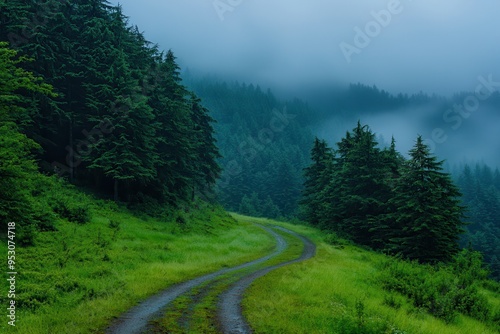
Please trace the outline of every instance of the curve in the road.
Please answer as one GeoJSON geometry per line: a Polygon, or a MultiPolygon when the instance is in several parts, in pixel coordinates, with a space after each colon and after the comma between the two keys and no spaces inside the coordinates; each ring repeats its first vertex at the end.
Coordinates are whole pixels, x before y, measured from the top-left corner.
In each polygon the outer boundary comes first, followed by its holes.
{"type": "Polygon", "coordinates": [[[271,271],[287,265],[305,260],[314,256],[316,251],[316,247],[314,243],[307,238],[287,229],[276,226],[274,228],[281,230],[286,233],[291,234],[301,239],[304,244],[304,248],[301,256],[295,259],[261,269],[242,278],[234,284],[220,296],[218,304],[218,317],[220,328],[224,334],[244,334],[253,333],[242,313],[241,304],[244,292],[253,281],[271,271]]]}
{"type": "Polygon", "coordinates": [[[220,270],[216,272],[193,279],[186,282],[174,285],[142,302],[121,316],[106,329],[105,333],[110,334],[135,334],[143,332],[147,327],[149,321],[155,318],[160,317],[164,308],[178,297],[196,287],[208,281],[213,280],[222,275],[262,263],[282,253],[286,249],[287,244],[284,238],[274,231],[266,227],[258,225],[272,235],[276,239],[277,245],[275,250],[271,253],[259,259],[233,267],[220,270]]]}

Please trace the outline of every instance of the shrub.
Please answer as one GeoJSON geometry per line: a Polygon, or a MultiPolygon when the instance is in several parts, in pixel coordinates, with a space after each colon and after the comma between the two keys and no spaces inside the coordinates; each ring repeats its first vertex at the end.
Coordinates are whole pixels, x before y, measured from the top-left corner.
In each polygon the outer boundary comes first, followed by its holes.
{"type": "Polygon", "coordinates": [[[394,293],[391,293],[384,296],[384,304],[392,308],[396,309],[400,309],[402,305],[402,302],[398,299],[394,293]]]}
{"type": "Polygon", "coordinates": [[[18,293],[16,293],[16,305],[20,308],[26,309],[35,310],[41,306],[51,304],[57,299],[57,291],[52,287],[47,284],[39,284],[27,283],[19,287],[18,293]]]}
{"type": "MultiPolygon", "coordinates": [[[[415,262],[410,262],[399,260],[392,260],[386,263],[381,275],[380,280],[386,290],[398,292],[410,298],[416,308],[422,308],[431,314],[448,322],[453,321],[457,312],[467,315],[482,321],[487,320],[489,316],[489,306],[486,298],[478,292],[477,286],[485,274],[478,271],[477,256],[468,257],[474,261],[464,261],[462,253],[457,261],[451,265],[438,268],[427,265],[421,265],[415,262]],[[460,263],[461,271],[454,267],[456,263],[460,263]],[[469,263],[465,267],[463,263],[469,263]]],[[[384,302],[390,306],[394,301],[387,296],[384,302]]]]}
{"type": "Polygon", "coordinates": [[[81,224],[85,224],[89,222],[91,218],[90,211],[88,206],[79,205],[66,199],[56,198],[52,205],[53,210],[62,218],[75,223],[81,224]]]}
{"type": "Polygon", "coordinates": [[[324,241],[328,244],[333,245],[331,246],[336,246],[339,248],[343,248],[344,246],[349,244],[349,242],[344,239],[340,237],[335,232],[331,232],[327,234],[326,234],[324,238],[324,241]]]}
{"type": "Polygon", "coordinates": [[[34,243],[35,237],[37,233],[37,231],[36,224],[30,223],[32,224],[16,224],[16,243],[22,246],[32,246],[34,243]]]}

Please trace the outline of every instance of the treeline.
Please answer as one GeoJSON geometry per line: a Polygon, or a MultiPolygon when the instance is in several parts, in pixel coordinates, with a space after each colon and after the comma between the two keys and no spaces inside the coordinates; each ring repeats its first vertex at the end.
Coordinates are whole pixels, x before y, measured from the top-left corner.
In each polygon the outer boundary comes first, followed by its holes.
{"type": "Polygon", "coordinates": [[[190,201],[196,196],[210,195],[221,170],[217,162],[220,155],[215,142],[212,117],[196,95],[183,86],[174,54],[170,51],[165,54],[146,40],[136,27],[129,27],[120,7],[109,6],[105,0],[66,1],[50,0],[42,2],[14,0],[0,3],[0,42],[0,69],[0,222],[15,221],[24,229],[28,244],[34,229],[53,229],[53,213],[81,222],[88,220],[85,209],[62,202],[50,204],[56,206],[48,209],[39,196],[49,184],[36,176],[39,171],[64,177],[74,184],[86,187],[118,201],[151,207],[174,206],[190,201]]]}
{"type": "Polygon", "coordinates": [[[219,199],[226,209],[254,216],[263,216],[271,218],[282,217],[290,217],[296,214],[301,193],[303,179],[302,170],[309,162],[309,153],[313,136],[307,126],[307,119],[311,113],[307,104],[298,100],[283,102],[278,100],[270,90],[264,91],[258,86],[235,83],[225,83],[213,78],[199,79],[187,73],[184,77],[187,84],[203,101],[217,121],[215,125],[217,142],[223,157],[220,161],[223,171],[217,185],[219,199]]]}
{"type": "Polygon", "coordinates": [[[89,186],[102,193],[112,195],[116,201],[165,203],[174,205],[180,201],[189,200],[196,194],[210,191],[220,172],[217,162],[219,155],[213,135],[213,119],[197,97],[183,86],[174,54],[170,51],[164,53],[145,39],[137,27],[129,26],[121,8],[110,6],[106,0],[67,0],[27,1],[14,0],[0,2],[0,39],[10,43],[10,47],[33,60],[17,64],[51,85],[57,97],[31,93],[21,89],[14,90],[18,104],[25,106],[25,113],[13,120],[21,132],[36,141],[43,149],[39,157],[43,170],[57,173],[80,185],[89,186]]]}
{"type": "Polygon", "coordinates": [[[465,221],[469,223],[465,227],[467,233],[463,235],[460,242],[463,247],[470,247],[483,253],[485,262],[489,264],[494,279],[500,280],[500,171],[497,169],[493,171],[489,166],[482,164],[478,164],[472,168],[468,165],[464,166],[462,172],[458,178],[457,183],[463,195],[462,202],[466,209],[465,213],[466,217],[465,221]]]}
{"type": "Polygon", "coordinates": [[[374,114],[381,111],[398,110],[411,106],[433,103],[436,104],[445,100],[435,95],[430,96],[422,92],[410,95],[400,93],[395,95],[388,92],[375,86],[370,86],[359,83],[355,84],[350,84],[346,90],[332,94],[333,100],[334,110],[348,111],[351,115],[354,111],[358,115],[362,113],[370,114],[374,114]]]}
{"type": "Polygon", "coordinates": [[[304,218],[314,225],[337,232],[352,239],[356,242],[392,254],[427,263],[433,263],[450,260],[459,250],[458,239],[463,230],[463,209],[460,205],[460,192],[453,183],[449,174],[442,172],[442,162],[432,155],[419,135],[407,160],[396,150],[394,138],[390,147],[381,149],[372,131],[358,122],[358,126],[350,132],[337,144],[335,149],[330,148],[325,141],[316,139],[311,153],[312,163],[305,171],[305,188],[302,201],[304,218]]]}
{"type": "Polygon", "coordinates": [[[310,87],[300,92],[303,95],[313,104],[314,109],[313,113],[309,116],[310,123],[320,125],[326,120],[336,117],[340,120],[351,123],[361,116],[375,116],[379,114],[390,112],[397,114],[406,109],[425,106],[427,109],[431,108],[444,111],[447,105],[451,103],[447,98],[436,95],[431,95],[421,92],[414,94],[393,94],[374,85],[370,86],[361,83],[357,83],[342,87],[334,85],[323,85],[310,87]]]}

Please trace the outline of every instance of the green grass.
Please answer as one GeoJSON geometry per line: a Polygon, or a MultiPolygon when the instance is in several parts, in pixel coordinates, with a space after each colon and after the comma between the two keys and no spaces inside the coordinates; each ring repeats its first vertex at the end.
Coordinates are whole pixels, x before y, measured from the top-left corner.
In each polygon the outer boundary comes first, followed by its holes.
{"type": "MultiPolygon", "coordinates": [[[[222,210],[199,202],[178,212],[173,212],[170,219],[159,220],[143,215],[139,216],[110,202],[96,200],[70,189],[64,188],[71,201],[88,206],[92,217],[88,224],[78,224],[60,220],[56,222],[57,231],[40,233],[36,237],[34,247],[17,248],[17,281],[16,291],[17,319],[15,328],[8,326],[6,321],[0,322],[0,332],[27,333],[100,333],[110,321],[140,301],[173,284],[228,266],[232,266],[258,258],[274,249],[274,239],[260,228],[246,222],[237,222],[222,210]]],[[[9,302],[5,296],[1,296],[2,306],[9,302]]],[[[1,241],[2,250],[6,250],[6,243],[1,241]]]]}
{"type": "MultiPolygon", "coordinates": [[[[386,256],[365,250],[352,245],[333,245],[325,243],[325,235],[313,228],[269,221],[269,223],[278,224],[307,236],[317,244],[317,254],[315,258],[276,270],[257,280],[247,292],[244,302],[244,312],[256,333],[413,333],[445,334],[497,333],[493,323],[487,324],[462,315],[458,316],[449,324],[432,316],[422,309],[415,308],[410,300],[399,294],[385,290],[379,280],[384,264],[389,260],[386,256]]],[[[500,293],[482,289],[481,293],[487,297],[492,309],[498,307],[500,300],[500,293]]]]}

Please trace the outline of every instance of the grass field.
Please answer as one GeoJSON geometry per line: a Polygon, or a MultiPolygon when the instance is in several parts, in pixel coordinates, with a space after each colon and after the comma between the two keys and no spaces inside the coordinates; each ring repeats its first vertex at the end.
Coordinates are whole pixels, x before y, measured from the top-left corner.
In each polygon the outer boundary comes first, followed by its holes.
{"type": "MultiPolygon", "coordinates": [[[[367,251],[357,247],[339,242],[335,246],[325,242],[325,236],[315,229],[288,224],[272,222],[278,224],[307,236],[318,245],[316,257],[305,262],[288,266],[272,272],[254,283],[247,293],[244,302],[244,312],[256,333],[394,333],[463,334],[480,333],[489,334],[498,333],[493,323],[487,324],[462,315],[457,316],[450,324],[432,316],[420,308],[415,308],[409,300],[401,295],[384,290],[379,281],[383,266],[389,260],[386,256],[367,251]]],[[[493,311],[499,312],[500,293],[483,289],[482,294],[487,297],[493,311]]]]}
{"type": "MultiPolygon", "coordinates": [[[[92,216],[90,223],[82,225],[61,221],[57,222],[57,231],[37,234],[35,246],[17,249],[16,316],[16,327],[7,326],[7,320],[0,323],[0,333],[100,333],[112,319],[147,297],[171,285],[227,266],[231,266],[258,258],[274,249],[274,239],[261,229],[249,223],[237,222],[221,209],[198,203],[192,208],[174,214],[175,218],[163,221],[145,216],[141,217],[115,205],[111,202],[98,201],[70,191],[67,195],[74,196],[73,201],[88,202],[92,216]]],[[[2,294],[2,305],[7,305],[6,295],[2,294]]],[[[2,241],[2,249],[6,250],[6,243],[2,241]]]]}

